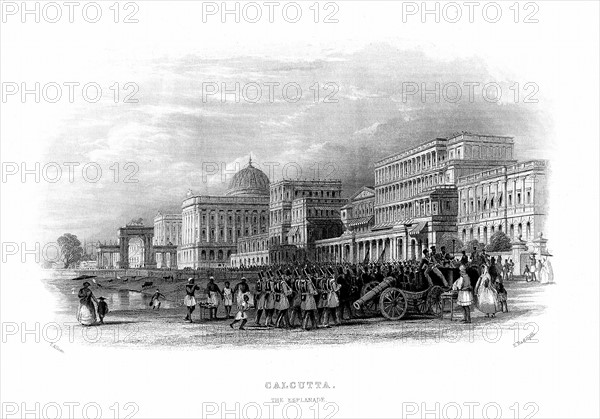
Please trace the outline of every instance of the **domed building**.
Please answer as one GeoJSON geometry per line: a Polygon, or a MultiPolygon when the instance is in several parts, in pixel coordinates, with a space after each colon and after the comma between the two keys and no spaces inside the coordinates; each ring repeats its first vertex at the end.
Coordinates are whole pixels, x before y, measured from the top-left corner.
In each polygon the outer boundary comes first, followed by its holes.
{"type": "MultiPolygon", "coordinates": [[[[269,222],[269,179],[267,175],[253,165],[251,158],[248,165],[234,175],[224,196],[199,195],[189,191],[182,204],[181,243],[178,247],[177,258],[177,268],[189,267],[194,269],[200,267],[211,268],[229,266],[232,254],[236,253],[238,240],[245,237],[268,234],[269,222]]],[[[262,263],[268,263],[267,259],[262,263]]],[[[265,240],[264,246],[268,245],[265,240]]]]}
{"type": "Polygon", "coordinates": [[[256,197],[265,196],[269,196],[269,187],[270,183],[267,175],[259,169],[254,167],[250,158],[248,165],[233,176],[226,194],[228,196],[256,197]]]}

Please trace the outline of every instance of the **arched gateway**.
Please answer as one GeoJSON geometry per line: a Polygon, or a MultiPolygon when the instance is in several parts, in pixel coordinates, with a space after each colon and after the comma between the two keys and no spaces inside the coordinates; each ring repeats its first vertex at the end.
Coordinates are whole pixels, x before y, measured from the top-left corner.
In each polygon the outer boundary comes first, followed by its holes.
{"type": "Polygon", "coordinates": [[[118,229],[119,250],[119,268],[129,268],[129,241],[137,236],[142,241],[143,249],[143,259],[141,262],[141,267],[146,268],[156,268],[155,253],[153,246],[154,227],[147,227],[140,223],[132,223],[118,229]]]}

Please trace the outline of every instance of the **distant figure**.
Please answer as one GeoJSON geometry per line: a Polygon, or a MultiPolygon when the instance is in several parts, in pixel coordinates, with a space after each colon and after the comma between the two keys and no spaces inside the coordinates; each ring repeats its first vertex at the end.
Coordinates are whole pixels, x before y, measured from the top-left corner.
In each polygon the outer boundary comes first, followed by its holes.
{"type": "Polygon", "coordinates": [[[529,265],[525,264],[525,268],[524,269],[523,274],[525,278],[526,282],[530,282],[531,280],[531,274],[530,270],[529,265]]]}
{"type": "Polygon", "coordinates": [[[77,314],[77,321],[81,323],[84,326],[89,326],[95,324],[97,320],[96,317],[96,310],[93,302],[99,303],[98,301],[89,288],[91,284],[87,281],[83,283],[83,288],[79,290],[78,297],[80,301],[80,305],[77,314]]]}
{"type": "Polygon", "coordinates": [[[153,310],[156,309],[160,309],[161,303],[159,299],[160,299],[161,296],[164,300],[165,299],[167,298],[161,293],[160,293],[158,287],[152,297],[149,305],[151,306],[153,310]]]}
{"type": "Polygon", "coordinates": [[[195,280],[193,278],[189,278],[186,287],[186,295],[184,298],[184,305],[187,307],[188,313],[184,320],[191,322],[193,322],[192,318],[192,314],[195,309],[197,303],[195,297],[195,292],[201,288],[195,284],[195,280]]]}
{"type": "Polygon", "coordinates": [[[540,277],[540,283],[543,284],[553,283],[554,282],[553,271],[550,260],[549,260],[548,256],[544,256],[541,262],[540,277]]]}
{"type": "Polygon", "coordinates": [[[465,252],[463,249],[462,254],[460,261],[461,264],[466,266],[468,264],[469,260],[467,255],[466,254],[466,250],[465,252]]]}
{"type": "Polygon", "coordinates": [[[214,281],[214,277],[210,276],[209,278],[209,282],[207,286],[206,292],[208,296],[208,303],[210,307],[209,310],[209,320],[216,319],[217,317],[217,311],[219,304],[219,299],[222,295],[221,291],[218,286],[214,281]]]}
{"type": "Polygon", "coordinates": [[[101,324],[104,324],[104,317],[108,314],[109,310],[108,305],[105,301],[105,297],[99,297],[98,300],[98,307],[97,307],[99,319],[101,324]]]}
{"type": "Polygon", "coordinates": [[[241,304],[234,320],[230,325],[232,329],[237,322],[241,321],[241,324],[239,328],[241,330],[245,330],[244,326],[247,322],[248,317],[246,313],[249,307],[249,297],[246,293],[243,297],[243,300],[241,304]]]}
{"type": "Polygon", "coordinates": [[[530,267],[529,267],[531,279],[531,281],[537,281],[538,279],[536,274],[537,266],[535,255],[532,255],[532,262],[530,267]]]}
{"type": "Polygon", "coordinates": [[[510,266],[508,260],[509,259],[505,259],[502,270],[503,272],[503,276],[504,280],[508,280],[510,279],[509,274],[510,270],[510,266]]]}
{"type": "Polygon", "coordinates": [[[231,311],[233,303],[233,293],[231,288],[230,287],[230,283],[227,281],[224,286],[223,291],[223,300],[225,311],[226,317],[227,319],[231,318],[231,311]]]}

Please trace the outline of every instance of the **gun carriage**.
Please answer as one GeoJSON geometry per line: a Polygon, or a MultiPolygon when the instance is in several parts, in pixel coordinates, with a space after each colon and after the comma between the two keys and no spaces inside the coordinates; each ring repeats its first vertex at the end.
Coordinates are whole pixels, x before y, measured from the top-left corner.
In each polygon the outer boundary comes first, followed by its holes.
{"type": "MultiPolygon", "coordinates": [[[[379,283],[374,280],[364,285],[359,299],[353,303],[355,309],[372,311],[379,310],[384,317],[390,320],[398,320],[404,317],[409,311],[420,315],[431,314],[439,317],[442,312],[442,293],[450,289],[433,276],[434,283],[423,290],[409,290],[406,283],[389,276],[379,283]]],[[[458,268],[440,267],[440,269],[450,287],[459,274],[458,268]]]]}

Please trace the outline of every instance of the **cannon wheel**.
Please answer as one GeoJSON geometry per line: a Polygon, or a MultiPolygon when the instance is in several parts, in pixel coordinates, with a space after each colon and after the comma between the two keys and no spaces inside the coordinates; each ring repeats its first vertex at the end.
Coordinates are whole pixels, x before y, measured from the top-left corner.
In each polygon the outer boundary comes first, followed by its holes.
{"type": "Polygon", "coordinates": [[[434,286],[427,292],[427,304],[432,314],[436,316],[441,316],[442,312],[442,303],[441,296],[443,292],[442,287],[438,286],[434,286]]]}
{"type": "MultiPolygon", "coordinates": [[[[378,314],[378,308],[377,297],[365,302],[363,306],[363,310],[365,314],[369,315],[378,314]]],[[[371,281],[366,284],[362,287],[361,293],[361,297],[363,296],[377,286],[379,283],[375,281],[371,281]]]]}
{"type": "Polygon", "coordinates": [[[380,310],[384,317],[390,320],[400,320],[405,314],[408,307],[408,301],[405,293],[398,288],[392,287],[383,291],[380,297],[380,310]]]}
{"type": "Polygon", "coordinates": [[[429,299],[426,297],[430,294],[425,294],[427,295],[422,298],[418,298],[415,302],[416,309],[419,314],[426,314],[430,311],[429,299]]]}

